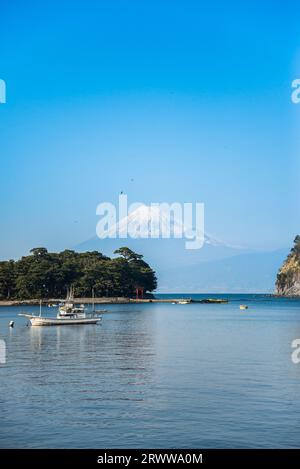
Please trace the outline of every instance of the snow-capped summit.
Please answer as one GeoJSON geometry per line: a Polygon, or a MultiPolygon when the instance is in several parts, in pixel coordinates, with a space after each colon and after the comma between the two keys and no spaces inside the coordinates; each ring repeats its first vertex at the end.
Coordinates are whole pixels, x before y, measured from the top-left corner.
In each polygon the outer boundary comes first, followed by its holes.
{"type": "Polygon", "coordinates": [[[180,206],[176,216],[172,211],[168,211],[167,207],[163,208],[163,204],[151,205],[139,204],[139,206],[133,210],[125,217],[111,227],[107,232],[107,237],[117,236],[118,237],[123,238],[128,236],[134,238],[168,238],[172,237],[177,238],[184,237],[190,227],[186,225],[182,219],[183,215],[180,210],[180,206]]]}

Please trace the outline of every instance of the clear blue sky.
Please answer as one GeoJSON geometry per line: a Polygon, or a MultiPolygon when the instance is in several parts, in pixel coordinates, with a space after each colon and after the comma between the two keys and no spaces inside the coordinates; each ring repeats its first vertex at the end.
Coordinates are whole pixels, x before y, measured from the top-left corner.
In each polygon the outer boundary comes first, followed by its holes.
{"type": "Polygon", "coordinates": [[[291,81],[300,76],[300,49],[299,10],[294,2],[270,1],[122,1],[18,1],[0,0],[0,77],[7,83],[7,103],[0,106],[0,181],[1,204],[0,258],[14,257],[24,254],[32,247],[42,245],[54,250],[70,247],[94,235],[97,218],[95,214],[96,205],[102,201],[116,202],[121,189],[127,193],[130,201],[155,202],[204,202],[206,209],[206,230],[227,242],[264,249],[288,246],[299,229],[299,140],[300,106],[290,103],[291,81]]]}

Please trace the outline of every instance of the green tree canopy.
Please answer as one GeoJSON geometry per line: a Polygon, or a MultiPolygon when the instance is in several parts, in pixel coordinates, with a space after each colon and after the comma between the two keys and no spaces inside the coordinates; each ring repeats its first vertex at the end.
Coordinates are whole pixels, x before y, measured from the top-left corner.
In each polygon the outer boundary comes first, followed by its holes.
{"type": "Polygon", "coordinates": [[[153,291],[157,285],[156,275],[149,265],[143,260],[143,256],[125,247],[116,250],[117,257],[112,259],[97,251],[79,253],[72,250],[66,250],[59,253],[51,253],[46,248],[40,247],[30,250],[31,254],[16,261],[0,261],[0,299],[62,298],[66,296],[68,288],[73,285],[76,297],[90,297],[92,288],[96,296],[132,296],[137,286],[144,288],[145,293],[153,291]]]}

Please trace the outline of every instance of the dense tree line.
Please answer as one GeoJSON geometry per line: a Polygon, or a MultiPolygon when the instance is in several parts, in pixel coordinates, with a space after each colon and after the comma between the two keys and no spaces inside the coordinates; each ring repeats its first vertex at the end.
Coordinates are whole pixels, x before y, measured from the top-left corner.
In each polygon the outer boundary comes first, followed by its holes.
{"type": "Polygon", "coordinates": [[[49,253],[46,248],[33,248],[29,256],[25,256],[16,261],[0,261],[0,299],[64,298],[69,288],[73,287],[75,297],[90,297],[93,288],[95,296],[125,296],[129,297],[133,295],[136,287],[142,287],[145,293],[153,291],[157,286],[155,273],[143,259],[142,255],[137,254],[128,248],[124,247],[115,251],[116,257],[111,259],[97,251],[80,253],[68,249],[59,253],[49,253]]]}

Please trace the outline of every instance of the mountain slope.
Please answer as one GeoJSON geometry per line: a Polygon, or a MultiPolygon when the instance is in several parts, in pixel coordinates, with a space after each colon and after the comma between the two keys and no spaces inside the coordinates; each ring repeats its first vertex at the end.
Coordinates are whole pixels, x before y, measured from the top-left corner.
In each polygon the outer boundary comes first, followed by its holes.
{"type": "Polygon", "coordinates": [[[103,239],[94,238],[76,247],[78,251],[98,250],[107,255],[111,256],[114,250],[125,245],[136,252],[143,253],[144,257],[157,272],[158,282],[158,291],[165,292],[267,292],[273,292],[278,269],[287,255],[289,249],[284,249],[268,252],[243,251],[225,246],[217,246],[205,243],[199,251],[189,251],[184,248],[184,240],[176,239],[103,239]]]}
{"type": "Polygon", "coordinates": [[[287,253],[287,249],[280,249],[280,250],[269,252],[257,252],[247,253],[208,262],[208,261],[178,269],[169,269],[159,272],[159,290],[163,292],[202,292],[221,293],[225,292],[250,293],[272,293],[274,290],[274,284],[278,267],[285,257],[287,253]]]}
{"type": "MultiPolygon", "coordinates": [[[[158,210],[145,206],[141,206],[110,228],[111,234],[116,233],[124,237],[106,238],[100,239],[96,236],[76,246],[76,250],[83,251],[90,251],[97,250],[108,256],[113,256],[113,251],[125,245],[137,253],[142,253],[157,273],[158,281],[158,291],[165,292],[273,292],[278,267],[283,261],[287,254],[287,249],[270,252],[259,252],[227,244],[207,234],[204,235],[204,244],[202,248],[197,250],[191,250],[185,249],[185,239],[172,237],[167,239],[162,236],[170,229],[165,214],[158,210]],[[128,224],[135,228],[137,225],[141,237],[125,237],[128,224]],[[159,222],[160,238],[151,238],[153,219],[159,222]]],[[[176,233],[183,229],[181,221],[172,220],[171,231],[176,233]]]]}
{"type": "Polygon", "coordinates": [[[90,251],[97,250],[108,256],[112,256],[114,251],[122,246],[126,246],[138,253],[142,253],[147,261],[158,271],[174,267],[179,268],[195,264],[199,262],[211,261],[230,257],[247,251],[224,245],[215,245],[205,241],[204,246],[198,250],[189,250],[185,249],[185,239],[151,239],[131,239],[133,238],[121,239],[117,238],[113,239],[109,238],[101,239],[94,237],[74,247],[77,251],[90,251]]]}
{"type": "Polygon", "coordinates": [[[189,228],[179,219],[169,217],[163,209],[156,207],[141,205],[119,221],[119,222],[104,230],[102,224],[100,231],[98,224],[97,232],[99,237],[96,236],[76,246],[75,249],[80,251],[97,250],[109,256],[113,255],[114,250],[123,246],[127,246],[136,252],[142,253],[147,260],[158,271],[172,267],[180,267],[197,263],[198,262],[215,260],[235,255],[247,250],[236,246],[229,245],[217,239],[206,233],[204,235],[204,244],[201,249],[186,249],[186,238],[173,237],[185,233],[189,228]],[[137,233],[135,237],[126,236],[128,231],[137,233]],[[107,237],[108,233],[111,237],[107,237]],[[159,236],[153,237],[158,234],[159,236]]]}

